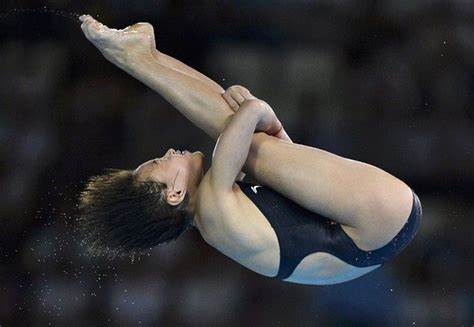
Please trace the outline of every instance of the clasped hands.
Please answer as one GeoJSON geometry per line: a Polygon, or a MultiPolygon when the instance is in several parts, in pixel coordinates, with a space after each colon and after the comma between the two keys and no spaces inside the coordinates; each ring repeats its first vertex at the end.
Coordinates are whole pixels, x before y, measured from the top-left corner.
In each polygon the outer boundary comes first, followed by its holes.
{"type": "MultiPolygon", "coordinates": [[[[253,100],[259,100],[250,93],[248,89],[239,85],[235,85],[228,88],[222,95],[224,99],[229,105],[234,112],[237,112],[246,101],[253,100]]],[[[268,119],[272,121],[267,130],[262,130],[267,134],[276,137],[284,141],[288,142],[293,143],[292,141],[284,129],[281,123],[276,116],[272,108],[267,104],[261,100],[265,105],[263,106],[265,113],[263,113],[272,117],[268,119]]]]}

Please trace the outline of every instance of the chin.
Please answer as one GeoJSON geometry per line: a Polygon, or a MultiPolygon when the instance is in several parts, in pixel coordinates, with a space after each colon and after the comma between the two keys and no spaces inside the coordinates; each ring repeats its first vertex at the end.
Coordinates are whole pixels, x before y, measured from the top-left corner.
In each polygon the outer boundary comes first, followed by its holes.
{"type": "Polygon", "coordinates": [[[192,158],[200,161],[203,162],[204,156],[203,152],[197,151],[195,152],[190,153],[190,154],[192,158]]]}
{"type": "Polygon", "coordinates": [[[196,152],[192,152],[191,155],[195,155],[199,156],[204,157],[204,154],[200,151],[194,151],[196,152]]]}

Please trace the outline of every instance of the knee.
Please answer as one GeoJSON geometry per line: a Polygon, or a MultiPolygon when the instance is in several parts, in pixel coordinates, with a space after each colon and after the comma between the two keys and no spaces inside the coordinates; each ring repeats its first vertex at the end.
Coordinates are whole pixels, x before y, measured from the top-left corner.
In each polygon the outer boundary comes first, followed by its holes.
{"type": "Polygon", "coordinates": [[[394,190],[389,187],[368,193],[361,199],[360,206],[357,216],[355,226],[364,243],[362,243],[368,249],[376,249],[386,244],[392,240],[403,227],[410,215],[413,204],[413,195],[411,189],[405,185],[401,185],[394,190]]]}
{"type": "Polygon", "coordinates": [[[379,223],[382,226],[397,228],[403,225],[409,217],[413,203],[413,194],[411,188],[401,181],[397,180],[397,181],[386,186],[375,190],[370,196],[366,203],[369,210],[368,213],[374,221],[379,223]]]}

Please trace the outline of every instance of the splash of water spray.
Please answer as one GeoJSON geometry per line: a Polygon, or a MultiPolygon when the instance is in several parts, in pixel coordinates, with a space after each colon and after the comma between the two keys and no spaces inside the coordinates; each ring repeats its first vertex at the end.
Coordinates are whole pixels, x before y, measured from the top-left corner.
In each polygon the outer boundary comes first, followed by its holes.
{"type": "Polygon", "coordinates": [[[0,11],[0,19],[4,19],[10,17],[25,14],[37,13],[44,14],[50,14],[56,16],[65,18],[71,20],[76,23],[81,23],[80,19],[79,21],[80,14],[74,12],[70,12],[66,11],[53,9],[45,6],[41,8],[17,8],[1,13],[0,11]]]}

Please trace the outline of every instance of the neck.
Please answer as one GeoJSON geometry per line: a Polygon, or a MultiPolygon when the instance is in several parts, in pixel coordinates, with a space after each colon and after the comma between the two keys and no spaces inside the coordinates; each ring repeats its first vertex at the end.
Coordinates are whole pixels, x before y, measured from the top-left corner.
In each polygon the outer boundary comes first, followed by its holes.
{"type": "Polygon", "coordinates": [[[192,216],[191,225],[194,227],[198,228],[198,226],[197,222],[198,216],[196,211],[197,197],[197,192],[194,192],[190,194],[189,193],[190,199],[188,206],[188,209],[192,216]]]}
{"type": "Polygon", "coordinates": [[[197,188],[196,188],[191,192],[189,193],[190,199],[188,208],[192,216],[192,218],[191,225],[199,230],[200,224],[199,225],[200,220],[199,211],[199,197],[201,188],[201,183],[205,174],[203,173],[200,182],[197,188]]]}

